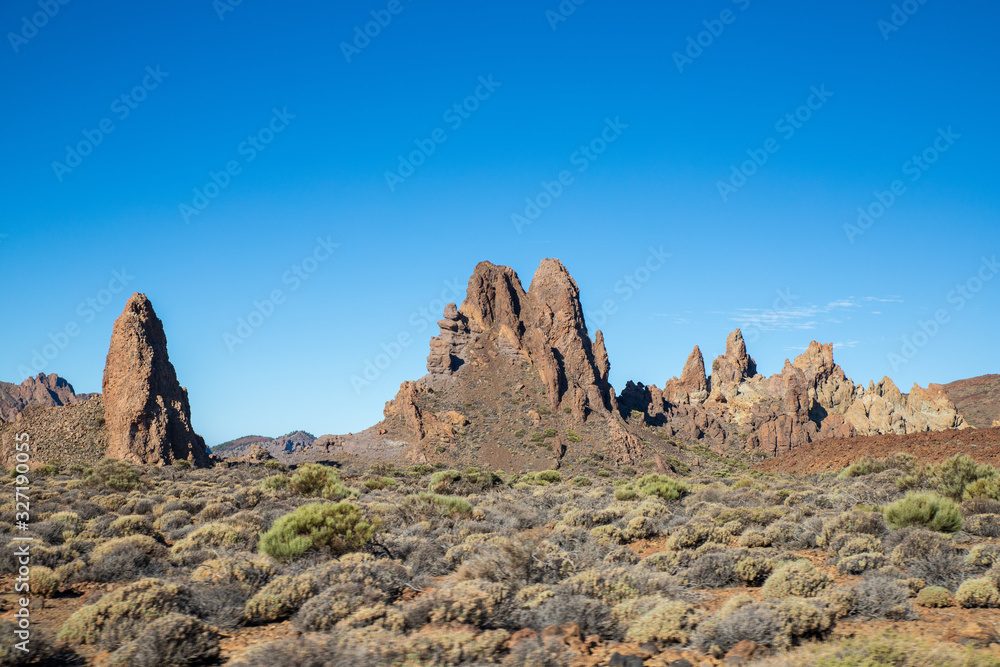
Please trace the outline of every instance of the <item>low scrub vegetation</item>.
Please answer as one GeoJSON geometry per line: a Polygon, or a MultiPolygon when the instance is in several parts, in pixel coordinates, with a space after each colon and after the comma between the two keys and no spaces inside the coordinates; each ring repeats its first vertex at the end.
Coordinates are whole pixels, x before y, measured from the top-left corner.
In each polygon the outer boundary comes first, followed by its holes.
{"type": "MultiPolygon", "coordinates": [[[[90,468],[59,466],[33,481],[35,517],[26,535],[34,538],[31,591],[59,626],[39,620],[32,653],[13,652],[8,633],[0,638],[1,664],[214,665],[569,665],[582,659],[609,665],[615,652],[663,653],[649,663],[717,661],[749,640],[765,651],[751,665],[997,665],[987,654],[950,645],[934,647],[904,635],[834,639],[855,634],[849,625],[885,621],[904,634],[920,616],[1000,608],[1000,502],[995,497],[996,472],[960,457],[921,467],[909,456],[856,462],[840,473],[793,478],[725,468],[725,475],[658,475],[649,461],[630,469],[570,469],[522,472],[379,464],[350,472],[323,465],[241,464],[207,470],[169,466],[160,468],[105,461],[90,468]]],[[[10,547],[16,507],[0,505],[0,547],[10,547]]],[[[11,562],[0,562],[0,574],[12,577],[11,562]]]]}

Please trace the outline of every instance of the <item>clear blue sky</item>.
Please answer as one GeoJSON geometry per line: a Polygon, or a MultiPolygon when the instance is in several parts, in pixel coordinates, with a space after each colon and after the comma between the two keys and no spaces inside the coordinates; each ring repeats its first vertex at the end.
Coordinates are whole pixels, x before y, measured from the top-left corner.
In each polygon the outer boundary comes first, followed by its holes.
{"type": "Polygon", "coordinates": [[[350,432],[373,424],[402,381],[423,375],[430,327],[446,299],[458,301],[474,265],[484,259],[516,268],[526,285],[542,257],[560,257],[580,285],[591,329],[604,328],[617,390],[629,379],[658,384],[678,373],[695,343],[711,358],[722,352],[727,333],[742,322],[762,371],[772,373],[813,339],[838,343],[837,360],[859,382],[891,374],[903,388],[1000,371],[996,342],[1000,278],[976,285],[983,258],[1000,254],[997,108],[1000,6],[993,2],[910,2],[914,14],[893,16],[892,2],[584,2],[563,22],[557,0],[504,2],[274,2],[51,2],[48,19],[37,1],[11,0],[0,9],[4,152],[0,261],[8,285],[0,297],[0,379],[19,382],[51,338],[67,343],[43,368],[67,377],[79,391],[99,391],[112,323],[132,291],[147,292],[166,327],[172,360],[191,395],[194,426],[213,444],[247,433],[350,432]],[[284,301],[239,345],[237,323],[277,289],[284,301]],[[401,335],[408,343],[368,386],[351,386],[372,360],[401,335]],[[903,341],[939,310],[946,322],[905,359],[903,341]],[[889,200],[894,180],[898,193],[882,215],[857,228],[858,208],[889,200]],[[534,215],[525,198],[549,205],[529,224],[515,225],[511,215],[534,215]],[[645,273],[651,247],[672,255],[659,270],[645,273]],[[388,25],[368,27],[376,36],[344,49],[376,17],[388,25]],[[105,290],[122,269],[128,286],[115,295],[105,290]],[[429,154],[400,167],[420,143],[429,154]],[[969,298],[952,291],[973,278],[969,298]],[[66,342],[57,334],[69,325],[78,334],[66,342]]]}

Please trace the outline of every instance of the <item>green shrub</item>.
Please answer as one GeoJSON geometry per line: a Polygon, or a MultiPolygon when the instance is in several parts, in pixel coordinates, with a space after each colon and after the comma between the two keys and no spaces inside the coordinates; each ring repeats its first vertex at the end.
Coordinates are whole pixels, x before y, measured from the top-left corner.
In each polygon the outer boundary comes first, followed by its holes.
{"type": "Polygon", "coordinates": [[[296,470],[289,481],[288,489],[293,493],[305,497],[321,497],[328,500],[339,500],[350,497],[358,497],[358,492],[344,485],[335,470],[329,467],[314,463],[307,463],[296,470]]]}
{"type": "Polygon", "coordinates": [[[562,482],[562,475],[556,470],[539,471],[535,476],[535,480],[542,483],[553,484],[562,482]]]}
{"type": "Polygon", "coordinates": [[[978,464],[969,455],[961,454],[952,457],[938,464],[928,464],[903,477],[897,482],[900,490],[923,489],[933,491],[942,496],[958,501],[963,499],[967,487],[978,480],[993,478],[998,474],[995,468],[985,464],[978,464]]]}
{"type": "Polygon", "coordinates": [[[931,586],[923,589],[917,593],[915,603],[920,606],[931,608],[942,608],[953,607],[955,604],[955,599],[951,592],[947,589],[939,586],[931,586]]]}
{"type": "Polygon", "coordinates": [[[690,492],[690,487],[685,483],[670,477],[664,475],[650,474],[639,479],[637,484],[642,495],[658,497],[668,502],[677,500],[690,492]]]}
{"type": "Polygon", "coordinates": [[[782,566],[776,570],[769,576],[762,589],[762,595],[767,598],[804,597],[815,597],[832,582],[831,576],[817,569],[809,561],[796,561],[782,566]]]}
{"type": "Polygon", "coordinates": [[[280,491],[288,489],[290,482],[289,478],[286,475],[278,474],[266,478],[258,483],[258,488],[270,491],[280,491]]]}
{"type": "Polygon", "coordinates": [[[579,434],[572,430],[566,430],[566,436],[569,442],[575,443],[579,443],[583,441],[583,438],[579,434]]]}
{"type": "Polygon", "coordinates": [[[313,503],[301,506],[294,511],[279,518],[274,524],[260,539],[260,551],[279,560],[288,561],[297,558],[309,551],[321,551],[335,556],[359,549],[375,535],[375,526],[367,520],[357,506],[349,502],[333,503],[313,503]]]}
{"type": "Polygon", "coordinates": [[[59,580],[50,568],[42,566],[32,566],[29,571],[29,584],[30,592],[44,598],[50,597],[58,591],[59,587],[59,580]]]}
{"type": "Polygon", "coordinates": [[[966,486],[963,495],[963,500],[967,500],[979,499],[1000,500],[1000,476],[993,476],[993,477],[977,479],[966,486]]]}
{"type": "Polygon", "coordinates": [[[967,580],[960,586],[955,596],[956,602],[964,608],[991,608],[1000,607],[1000,595],[996,583],[988,578],[984,577],[967,580]]]}
{"type": "Polygon", "coordinates": [[[474,509],[471,503],[462,498],[430,493],[422,493],[414,495],[407,496],[403,503],[413,506],[421,506],[432,509],[437,514],[451,517],[470,516],[474,509]]]}
{"type": "Polygon", "coordinates": [[[924,526],[934,531],[952,533],[961,531],[963,523],[961,513],[957,504],[952,500],[929,493],[915,493],[911,492],[901,499],[889,505],[884,512],[885,521],[892,528],[897,530],[909,526],[924,526]]]}
{"type": "Polygon", "coordinates": [[[886,563],[886,559],[884,555],[880,553],[861,553],[845,557],[838,562],[837,569],[840,574],[849,575],[859,575],[865,572],[883,567],[886,563]]]}
{"type": "Polygon", "coordinates": [[[591,486],[593,482],[590,478],[583,476],[578,476],[573,479],[571,483],[575,486],[580,487],[586,487],[591,486]]]}
{"type": "Polygon", "coordinates": [[[615,499],[619,501],[628,501],[635,500],[639,495],[639,491],[632,486],[623,486],[615,489],[614,494],[615,499]]]}

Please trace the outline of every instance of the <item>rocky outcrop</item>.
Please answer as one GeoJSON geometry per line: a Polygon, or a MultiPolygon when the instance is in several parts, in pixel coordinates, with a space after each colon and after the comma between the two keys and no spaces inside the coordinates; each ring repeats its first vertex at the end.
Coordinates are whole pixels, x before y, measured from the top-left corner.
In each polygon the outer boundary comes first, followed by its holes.
{"type": "Polygon", "coordinates": [[[484,364],[493,350],[515,363],[525,363],[535,367],[545,387],[551,410],[559,410],[568,407],[577,420],[584,421],[594,414],[606,417],[613,410],[614,394],[608,382],[609,364],[602,333],[598,331],[592,343],[586,328],[577,284],[557,259],[542,260],[527,293],[523,288],[517,274],[508,267],[482,262],[477,266],[468,284],[467,296],[461,307],[449,304],[439,325],[442,332],[432,340],[427,366],[430,376],[450,376],[467,364],[484,364]]]}
{"type": "Polygon", "coordinates": [[[162,323],[156,315],[150,302],[144,294],[135,293],[128,301],[121,316],[115,321],[103,379],[103,389],[108,437],[107,456],[142,464],[168,464],[179,459],[187,459],[198,465],[209,465],[210,461],[203,439],[195,433],[191,424],[189,400],[186,389],[181,387],[167,353],[167,342],[162,323]]]}
{"type": "Polygon", "coordinates": [[[663,392],[664,397],[671,403],[676,405],[699,404],[703,403],[709,396],[708,383],[703,355],[699,347],[695,346],[684,367],[680,378],[674,378],[666,382],[663,392]]]}
{"type": "Polygon", "coordinates": [[[38,405],[48,407],[55,407],[76,404],[97,396],[97,394],[76,394],[72,386],[69,382],[55,374],[45,375],[40,373],[38,376],[29,378],[19,385],[0,382],[0,421],[13,421],[28,405],[38,405]]]}
{"type": "Polygon", "coordinates": [[[618,400],[626,408],[643,412],[648,423],[663,428],[669,436],[706,441],[720,451],[745,450],[772,454],[821,439],[892,433],[900,434],[968,427],[941,385],[932,385],[925,390],[916,385],[909,395],[903,395],[888,377],[866,389],[855,384],[833,360],[833,345],[814,342],[792,362],[786,360],[783,371],[766,379],[757,373],[755,361],[749,356],[741,332],[737,329],[727,338],[726,353],[715,360],[712,375],[704,381],[700,350],[696,346],[680,377],[666,382],[664,390],[630,383],[618,400]],[[702,399],[702,386],[709,388],[708,401],[702,399]]]}

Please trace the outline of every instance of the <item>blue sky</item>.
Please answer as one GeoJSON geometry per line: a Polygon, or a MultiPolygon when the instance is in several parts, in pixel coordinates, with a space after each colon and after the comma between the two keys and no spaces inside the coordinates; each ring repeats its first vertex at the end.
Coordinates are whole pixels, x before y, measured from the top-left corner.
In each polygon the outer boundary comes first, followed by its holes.
{"type": "Polygon", "coordinates": [[[166,325],[172,361],[191,396],[194,425],[212,445],[246,433],[351,432],[373,424],[402,381],[423,375],[429,337],[447,299],[460,302],[469,273],[483,259],[515,267],[526,286],[542,257],[560,257],[579,283],[591,330],[604,329],[617,390],[629,379],[659,384],[678,373],[695,343],[711,358],[722,353],[727,332],[742,324],[761,371],[772,374],[813,339],[838,343],[837,360],[859,382],[891,375],[903,388],[1000,371],[995,338],[1000,289],[992,259],[1000,252],[997,107],[1000,5],[988,2],[865,2],[817,3],[714,0],[700,3],[568,2],[547,1],[278,3],[272,0],[98,3],[12,0],[0,8],[4,151],[0,259],[8,283],[0,298],[0,379],[20,382],[34,365],[68,378],[79,391],[99,391],[112,323],[132,291],[146,292],[166,325]]]}

